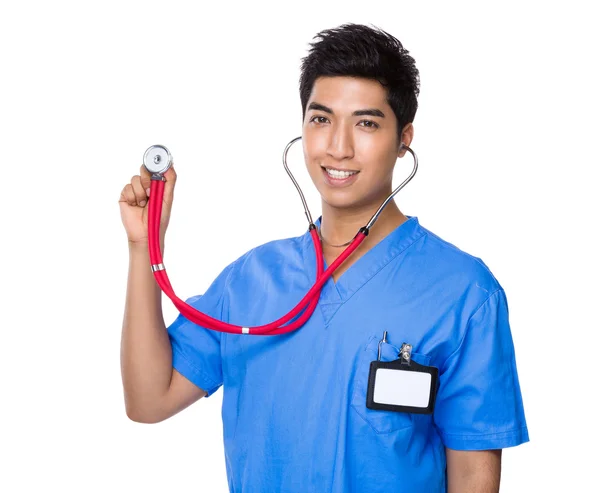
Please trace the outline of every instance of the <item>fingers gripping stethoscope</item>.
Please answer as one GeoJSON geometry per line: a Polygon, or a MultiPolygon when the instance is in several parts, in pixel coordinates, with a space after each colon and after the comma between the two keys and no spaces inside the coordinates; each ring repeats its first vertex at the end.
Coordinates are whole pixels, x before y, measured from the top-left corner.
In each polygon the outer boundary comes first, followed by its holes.
{"type": "Polygon", "coordinates": [[[172,288],[164,266],[159,241],[160,223],[165,181],[164,174],[172,165],[172,156],[166,147],[157,145],[149,147],[144,154],[144,165],[151,174],[151,191],[148,204],[148,239],[151,268],[157,282],[162,290],[172,301],[182,315],[192,322],[212,330],[237,334],[268,335],[278,335],[294,331],[304,325],[316,308],[322,287],[335,270],[354,252],[366,237],[382,211],[389,202],[414,176],[418,167],[418,160],[411,148],[401,143],[400,149],[404,148],[412,154],[414,161],[414,166],[410,175],[386,199],[365,226],[361,227],[351,242],[329,267],[323,272],[323,254],[321,242],[303,193],[287,165],[287,154],[291,145],[302,138],[296,137],[286,145],[283,155],[283,164],[300,195],[309,224],[309,229],[315,249],[317,277],[315,283],[298,304],[287,314],[269,324],[253,327],[247,327],[226,323],[211,317],[199,311],[176,296],[172,288]],[[295,317],[303,311],[297,319],[287,324],[295,317]]]}

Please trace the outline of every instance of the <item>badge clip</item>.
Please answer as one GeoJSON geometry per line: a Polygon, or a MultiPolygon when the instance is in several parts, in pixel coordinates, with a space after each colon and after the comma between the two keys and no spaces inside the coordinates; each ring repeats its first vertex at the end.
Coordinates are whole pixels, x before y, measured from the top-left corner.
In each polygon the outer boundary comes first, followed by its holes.
{"type": "Polygon", "coordinates": [[[400,352],[398,356],[401,360],[401,363],[410,366],[411,360],[412,349],[412,345],[405,343],[403,343],[401,347],[400,352]]]}

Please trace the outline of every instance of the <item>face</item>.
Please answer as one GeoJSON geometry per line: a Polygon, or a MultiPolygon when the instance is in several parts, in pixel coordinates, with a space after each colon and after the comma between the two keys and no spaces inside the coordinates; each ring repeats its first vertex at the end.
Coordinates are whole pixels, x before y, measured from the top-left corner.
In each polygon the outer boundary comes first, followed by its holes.
{"type": "MultiPolygon", "coordinates": [[[[333,208],[352,209],[370,208],[381,203],[391,192],[393,171],[397,158],[405,155],[406,149],[399,150],[401,143],[398,139],[396,116],[386,100],[388,91],[377,81],[362,78],[334,76],[317,78],[308,101],[302,131],[302,139],[305,162],[309,173],[324,202],[333,208]]],[[[409,123],[403,129],[402,142],[409,146],[413,133],[413,126],[409,123]]]]}

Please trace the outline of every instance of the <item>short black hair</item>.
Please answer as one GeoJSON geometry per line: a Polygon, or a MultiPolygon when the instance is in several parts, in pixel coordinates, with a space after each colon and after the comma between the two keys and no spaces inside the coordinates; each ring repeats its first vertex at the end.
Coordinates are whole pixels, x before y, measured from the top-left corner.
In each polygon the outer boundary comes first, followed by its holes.
{"type": "Polygon", "coordinates": [[[387,101],[396,116],[398,124],[398,141],[400,141],[403,127],[409,122],[413,122],[418,106],[417,97],[420,91],[420,78],[414,60],[398,39],[377,27],[351,23],[346,23],[336,28],[323,30],[312,38],[320,38],[319,42],[309,43],[311,47],[307,56],[302,58],[300,83],[300,96],[302,108],[302,121],[304,121],[307,103],[316,79],[322,76],[346,76],[361,77],[379,81],[388,91],[387,101]]]}

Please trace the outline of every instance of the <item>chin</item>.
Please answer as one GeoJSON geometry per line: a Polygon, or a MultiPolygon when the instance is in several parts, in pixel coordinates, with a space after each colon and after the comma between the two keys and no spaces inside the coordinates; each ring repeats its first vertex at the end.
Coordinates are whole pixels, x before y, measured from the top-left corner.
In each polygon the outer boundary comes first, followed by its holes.
{"type": "Polygon", "coordinates": [[[325,203],[330,207],[337,209],[354,209],[361,206],[362,202],[361,197],[357,197],[355,194],[351,194],[329,193],[326,191],[325,193],[321,193],[321,200],[325,203]]]}

